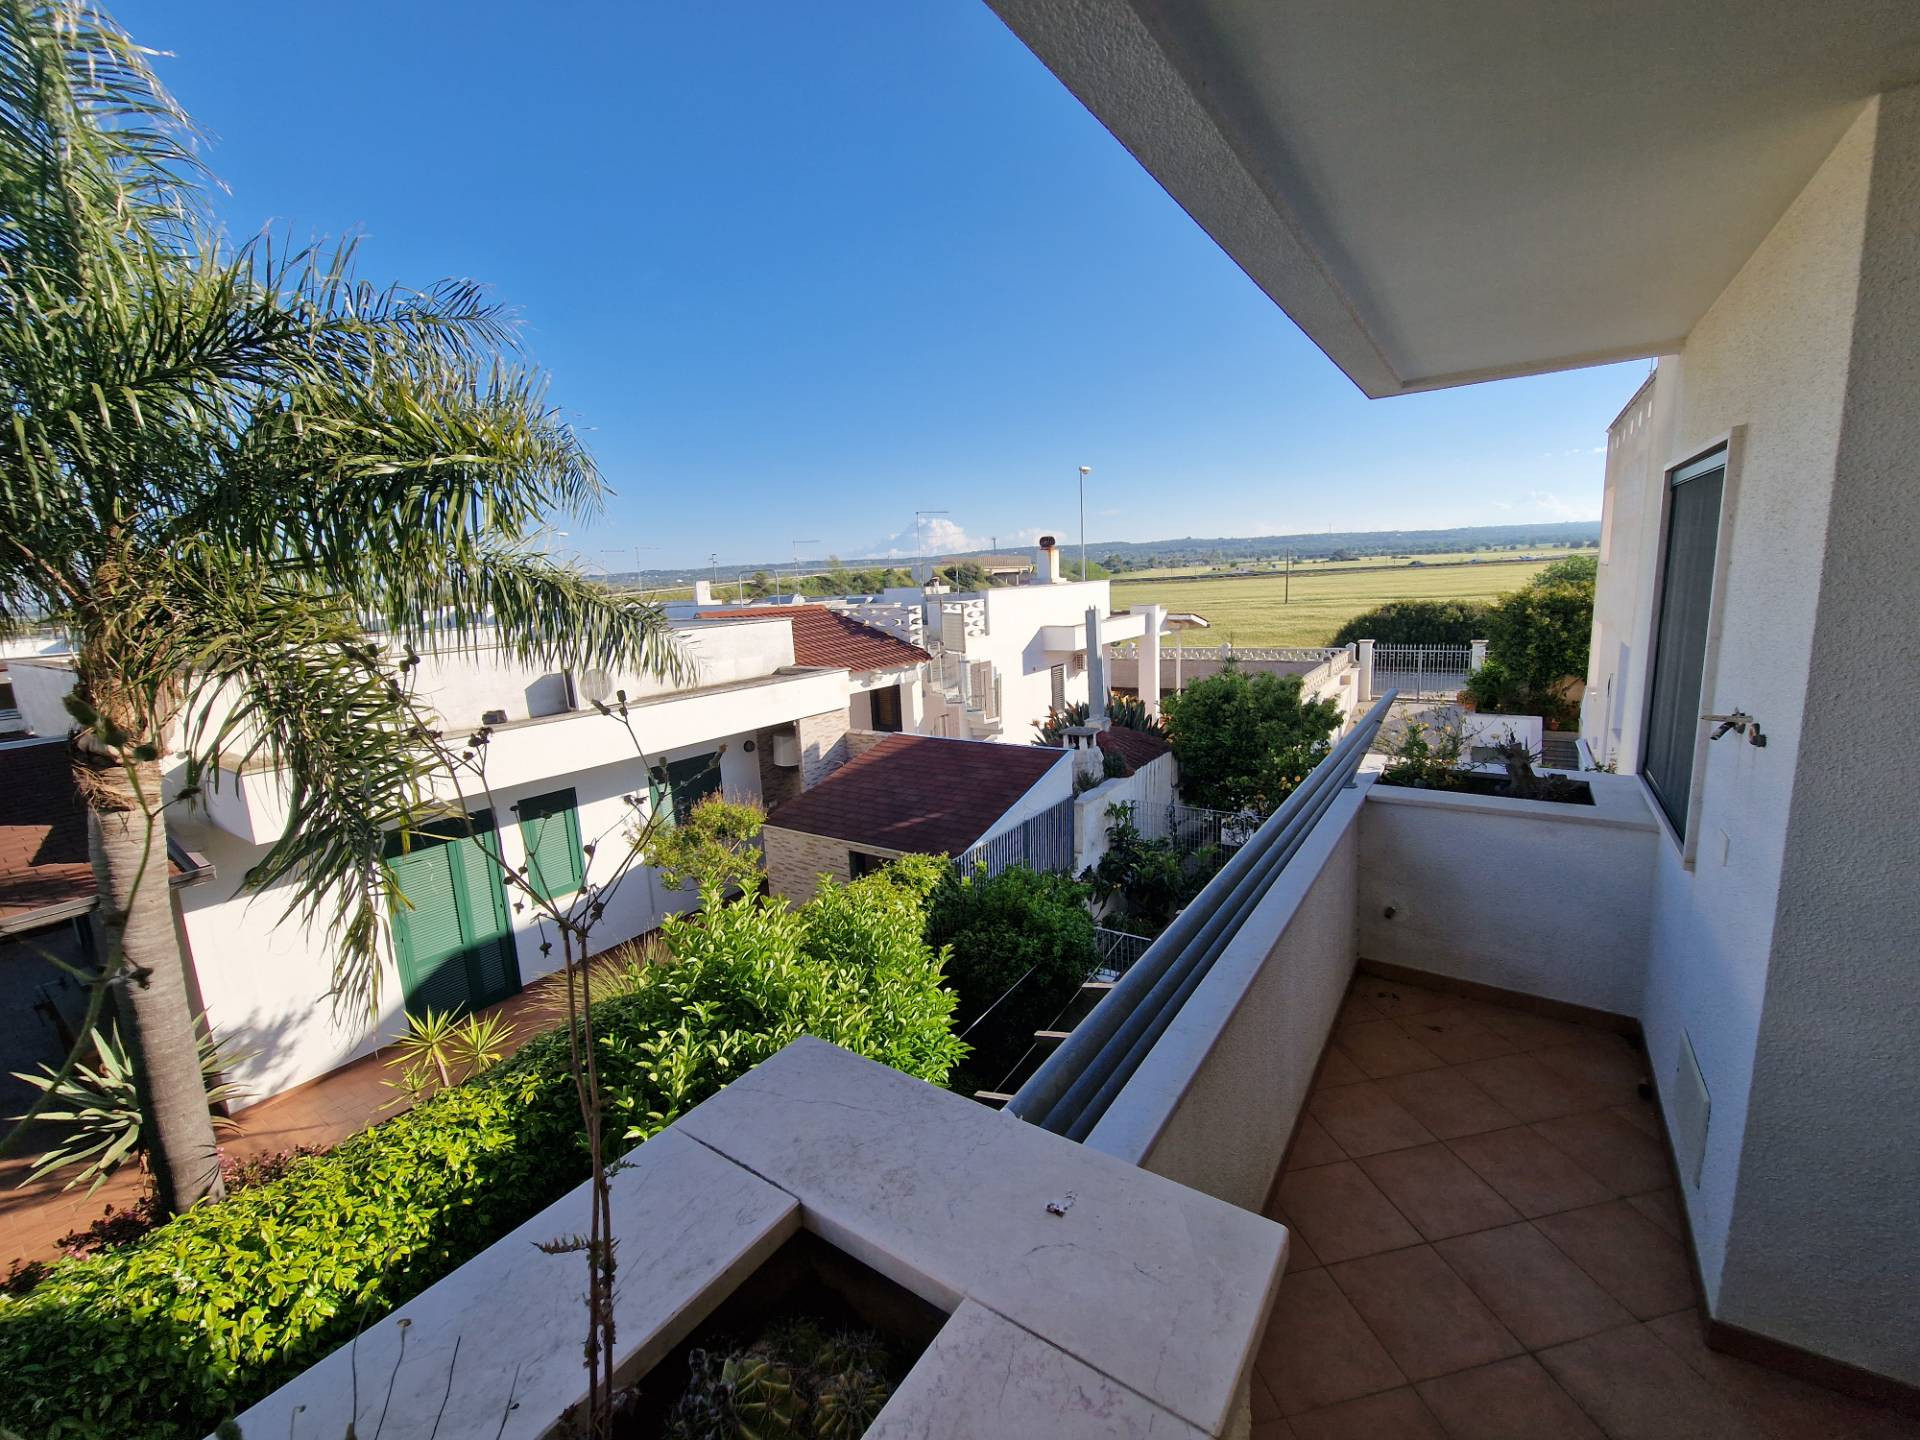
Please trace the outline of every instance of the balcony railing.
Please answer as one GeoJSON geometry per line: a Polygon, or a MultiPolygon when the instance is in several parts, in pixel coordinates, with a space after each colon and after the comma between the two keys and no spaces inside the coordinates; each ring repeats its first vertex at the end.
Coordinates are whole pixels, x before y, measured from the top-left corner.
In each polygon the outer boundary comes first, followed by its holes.
{"type": "Polygon", "coordinates": [[[1385,694],[1128,970],[1121,980],[1020,1088],[1007,1108],[1023,1119],[1071,1139],[1084,1141],[1241,927],[1311,835],[1317,822],[1352,781],[1395,696],[1385,694]]]}

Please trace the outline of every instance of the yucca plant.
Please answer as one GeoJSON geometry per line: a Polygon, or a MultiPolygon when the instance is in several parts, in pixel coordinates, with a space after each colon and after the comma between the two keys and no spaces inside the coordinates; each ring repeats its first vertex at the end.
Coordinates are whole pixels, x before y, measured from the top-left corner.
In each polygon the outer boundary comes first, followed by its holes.
{"type": "Polygon", "coordinates": [[[430,1009],[419,1015],[409,1015],[406,1033],[391,1044],[396,1056],[387,1064],[402,1071],[399,1082],[382,1082],[402,1092],[401,1099],[414,1103],[484,1071],[502,1059],[517,1030],[500,1014],[456,1016],[430,1009]]]}
{"type": "MultiPolygon", "coordinates": [[[[145,1130],[134,1065],[113,1024],[89,1031],[93,1063],[77,1062],[64,1074],[43,1064],[38,1074],[14,1072],[14,1077],[40,1090],[49,1102],[36,1118],[66,1132],[55,1147],[39,1157],[23,1184],[77,1165],[81,1169],[62,1188],[66,1190],[87,1182],[91,1194],[129,1159],[143,1157],[150,1134],[145,1130]]],[[[239,1099],[246,1093],[242,1086],[221,1078],[247,1057],[214,1041],[202,1017],[196,1024],[199,1067],[210,1108],[209,1122],[216,1131],[237,1131],[238,1123],[211,1108],[239,1099]]]]}

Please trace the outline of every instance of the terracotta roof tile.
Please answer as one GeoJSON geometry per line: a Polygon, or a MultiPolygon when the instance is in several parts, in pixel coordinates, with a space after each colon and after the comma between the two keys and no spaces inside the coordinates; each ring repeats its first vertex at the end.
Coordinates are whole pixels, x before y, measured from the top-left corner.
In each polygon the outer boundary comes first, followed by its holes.
{"type": "Polygon", "coordinates": [[[966,850],[1063,758],[1057,749],[896,733],[881,740],[769,815],[768,826],[837,838],[889,851],[957,855],[966,850]]]}
{"type": "Polygon", "coordinates": [[[0,748],[0,794],[5,796],[4,811],[0,813],[0,920],[92,895],[95,887],[88,859],[85,814],[73,783],[66,745],[57,741],[0,748]]]}
{"type": "MultiPolygon", "coordinates": [[[[0,923],[18,920],[40,910],[91,899],[97,890],[89,858],[85,811],[74,787],[66,743],[50,741],[0,747],[0,923]]],[[[169,870],[175,884],[202,871],[170,843],[169,870]]]]}
{"type": "Polygon", "coordinates": [[[741,620],[783,618],[792,622],[796,664],[862,671],[898,669],[916,665],[930,658],[928,652],[880,629],[820,604],[799,604],[706,610],[698,612],[698,618],[706,620],[741,620]]]}

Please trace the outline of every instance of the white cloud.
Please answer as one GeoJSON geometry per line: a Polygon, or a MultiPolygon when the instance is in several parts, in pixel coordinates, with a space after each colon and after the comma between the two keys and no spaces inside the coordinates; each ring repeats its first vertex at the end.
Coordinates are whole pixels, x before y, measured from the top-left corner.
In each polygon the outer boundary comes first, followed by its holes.
{"type": "Polygon", "coordinates": [[[1598,508],[1590,501],[1570,500],[1556,493],[1536,490],[1528,493],[1528,499],[1533,507],[1549,518],[1560,520],[1589,520],[1598,518],[1598,508]]]}
{"type": "Polygon", "coordinates": [[[970,535],[961,525],[944,516],[927,516],[918,522],[918,527],[910,526],[877,542],[870,548],[855,547],[851,554],[872,558],[904,559],[922,555],[935,557],[951,553],[986,549],[988,540],[970,535]]]}

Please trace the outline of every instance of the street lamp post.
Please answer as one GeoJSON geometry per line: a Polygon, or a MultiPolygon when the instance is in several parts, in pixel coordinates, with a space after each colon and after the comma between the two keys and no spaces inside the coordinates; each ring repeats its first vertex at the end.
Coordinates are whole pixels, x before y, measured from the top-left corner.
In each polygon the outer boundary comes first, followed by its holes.
{"type": "Polygon", "coordinates": [[[1084,583],[1089,578],[1085,520],[1084,491],[1086,477],[1091,473],[1091,467],[1083,465],[1079,467],[1079,506],[1081,579],[1084,583]]]}

